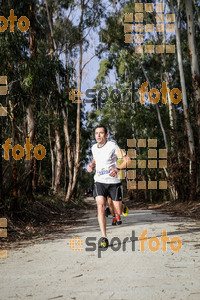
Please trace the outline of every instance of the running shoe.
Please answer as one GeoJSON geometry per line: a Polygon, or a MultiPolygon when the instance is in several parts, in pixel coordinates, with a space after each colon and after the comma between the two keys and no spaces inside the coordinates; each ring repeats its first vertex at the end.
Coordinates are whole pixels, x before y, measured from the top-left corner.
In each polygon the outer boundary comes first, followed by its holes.
{"type": "Polygon", "coordinates": [[[123,203],[123,211],[122,212],[123,216],[128,216],[129,212],[129,210],[127,206],[123,203]]]}
{"type": "Polygon", "coordinates": [[[105,211],[105,216],[107,217],[111,214],[110,210],[108,206],[106,206],[105,211]]]}
{"type": "Polygon", "coordinates": [[[116,219],[117,218],[113,217],[112,225],[116,225],[116,219]]]}
{"type": "Polygon", "coordinates": [[[99,248],[108,248],[109,242],[108,244],[108,239],[106,237],[102,237],[100,240],[99,244],[99,248]]]}
{"type": "Polygon", "coordinates": [[[116,215],[115,219],[116,217],[116,225],[121,225],[122,223],[120,216],[121,215],[116,215]]]}

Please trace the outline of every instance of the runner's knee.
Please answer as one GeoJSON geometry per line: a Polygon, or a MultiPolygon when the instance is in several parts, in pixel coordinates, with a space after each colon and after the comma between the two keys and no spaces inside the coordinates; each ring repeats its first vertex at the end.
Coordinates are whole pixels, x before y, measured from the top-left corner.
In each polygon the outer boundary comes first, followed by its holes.
{"type": "Polygon", "coordinates": [[[105,205],[103,204],[97,204],[98,213],[103,214],[105,214],[105,205]]]}

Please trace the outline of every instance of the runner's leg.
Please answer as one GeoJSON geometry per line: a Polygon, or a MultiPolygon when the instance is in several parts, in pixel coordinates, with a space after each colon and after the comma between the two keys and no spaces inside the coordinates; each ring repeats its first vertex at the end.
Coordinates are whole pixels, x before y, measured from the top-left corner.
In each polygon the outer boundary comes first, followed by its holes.
{"type": "Polygon", "coordinates": [[[112,199],[109,197],[107,197],[107,200],[110,211],[113,217],[114,215],[115,217],[115,212],[112,199]]]}
{"type": "Polygon", "coordinates": [[[109,191],[113,204],[115,214],[116,216],[116,214],[120,216],[122,213],[122,203],[123,193],[122,186],[121,184],[118,184],[114,185],[110,185],[110,189],[109,191]]]}
{"type": "Polygon", "coordinates": [[[112,201],[113,203],[115,214],[120,215],[122,214],[122,201],[112,201]]]}
{"type": "Polygon", "coordinates": [[[103,196],[96,196],[97,209],[98,213],[98,220],[101,232],[103,237],[106,237],[106,221],[105,214],[106,198],[103,196]]]}

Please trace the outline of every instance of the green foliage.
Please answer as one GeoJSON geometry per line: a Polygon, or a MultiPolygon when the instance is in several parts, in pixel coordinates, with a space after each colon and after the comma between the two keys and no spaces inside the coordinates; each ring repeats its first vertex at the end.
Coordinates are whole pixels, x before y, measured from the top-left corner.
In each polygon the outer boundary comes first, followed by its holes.
{"type": "MultiPolygon", "coordinates": [[[[146,104],[142,105],[139,100],[140,96],[138,91],[143,82],[147,81],[146,74],[152,87],[148,86],[148,91],[152,88],[161,89],[165,74],[169,74],[170,86],[170,90],[177,88],[181,89],[177,55],[167,54],[163,55],[157,54],[147,54],[137,55],[134,51],[135,44],[124,44],[124,30],[123,25],[124,13],[134,13],[135,1],[129,1],[124,5],[122,10],[115,14],[106,18],[105,27],[101,29],[100,37],[107,50],[106,54],[100,62],[100,66],[96,80],[97,85],[95,87],[100,89],[102,85],[105,85],[111,69],[116,73],[116,86],[105,86],[110,91],[114,88],[118,88],[122,94],[125,88],[131,88],[131,84],[134,86],[132,98],[130,96],[124,101],[117,101],[110,96],[97,110],[93,109],[88,116],[88,126],[93,129],[99,122],[108,127],[111,138],[115,139],[122,148],[127,148],[127,139],[134,138],[156,138],[158,141],[158,148],[165,148],[163,136],[158,119],[156,107],[146,100],[146,104]]],[[[184,159],[188,157],[187,138],[186,132],[184,126],[184,119],[182,103],[176,105],[172,104],[174,108],[175,127],[171,129],[169,117],[169,109],[168,105],[163,105],[161,99],[158,105],[164,129],[167,134],[167,139],[169,146],[169,158],[171,154],[174,159],[168,158],[169,184],[171,189],[174,184],[178,193],[178,197],[183,200],[189,195],[188,185],[186,183],[189,177],[189,168],[188,161],[184,159]],[[176,175],[179,179],[182,175],[184,184],[176,184],[176,175]],[[179,172],[174,172],[176,167],[179,172]]],[[[193,124],[195,124],[195,113],[192,92],[192,82],[190,60],[188,48],[186,16],[185,11],[185,6],[181,2],[181,47],[184,60],[184,67],[186,82],[187,96],[189,100],[189,112],[193,124]]],[[[141,175],[146,177],[150,176],[155,179],[166,179],[164,172],[159,173],[154,170],[144,170],[141,175]]],[[[144,39],[144,44],[158,44],[162,43],[162,36],[159,34],[144,39]]],[[[146,23],[156,23],[155,18],[155,13],[148,13],[144,12],[144,18],[146,23]]],[[[176,44],[175,36],[167,36],[167,44],[176,44]]],[[[154,199],[159,199],[159,191],[152,191],[154,199]]],[[[140,153],[141,159],[147,159],[147,153],[140,153]]],[[[196,39],[198,44],[200,43],[198,26],[196,39]]],[[[166,198],[170,195],[165,191],[162,197],[166,198]]],[[[195,137],[197,137],[197,131],[195,127],[195,137]]],[[[196,145],[199,143],[196,139],[196,145]]],[[[196,12],[196,20],[198,16],[196,12]]]]}
{"type": "Polygon", "coordinates": [[[109,60],[107,59],[105,59],[101,61],[99,67],[98,76],[96,78],[96,83],[100,83],[105,84],[106,82],[106,78],[104,78],[108,75],[110,68],[111,70],[111,64],[109,60]]]}
{"type": "MultiPolygon", "coordinates": [[[[91,112],[84,113],[85,107],[83,103],[81,112],[80,169],[75,195],[82,202],[82,191],[87,187],[92,187],[93,175],[86,172],[85,167],[89,160],[90,146],[95,142],[93,132],[94,126],[100,122],[108,127],[111,139],[116,140],[121,148],[127,149],[127,139],[136,138],[158,138],[158,148],[165,148],[163,136],[158,120],[156,107],[147,100],[145,106],[141,104],[138,90],[148,77],[150,82],[148,90],[152,88],[161,89],[165,74],[169,75],[170,89],[177,88],[181,90],[177,54],[147,54],[137,55],[134,50],[135,44],[124,44],[124,13],[135,13],[135,1],[121,1],[116,6],[111,0],[106,2],[101,0],[85,1],[83,18],[80,24],[81,6],[82,1],[60,0],[47,0],[53,26],[53,33],[57,48],[57,54],[55,50],[50,30],[45,1],[32,0],[24,1],[11,0],[2,2],[0,9],[0,14],[8,18],[12,8],[17,17],[26,16],[31,20],[30,30],[24,33],[18,31],[16,21],[14,34],[9,29],[0,33],[0,75],[7,75],[9,86],[9,94],[1,97],[2,105],[8,105],[8,118],[1,118],[1,127],[0,136],[2,143],[9,137],[13,137],[13,144],[24,145],[27,134],[27,108],[31,106],[33,110],[33,118],[35,123],[34,146],[39,143],[45,146],[47,153],[45,159],[37,164],[38,185],[35,190],[35,195],[48,195],[51,185],[51,164],[50,141],[54,155],[55,141],[55,128],[59,128],[61,141],[61,150],[65,162],[66,158],[66,146],[63,128],[63,119],[62,110],[66,111],[69,130],[72,160],[75,154],[76,134],[76,122],[77,106],[69,100],[68,92],[77,86],[76,62],[79,54],[79,44],[83,42],[83,52],[87,51],[91,42],[88,33],[91,29],[99,33],[100,41],[96,48],[96,52],[101,59],[97,76],[95,82],[95,89],[106,88],[109,94],[108,98],[96,108],[96,103],[91,112]],[[129,94],[120,101],[111,95],[113,88],[119,90],[122,96],[126,89],[132,89],[133,95],[129,94]],[[115,74],[115,84],[108,84],[110,73],[115,74]],[[58,73],[60,77],[61,91],[58,91],[58,73]],[[30,51],[31,42],[34,49],[32,55],[30,51]],[[107,5],[112,7],[111,11],[106,10],[107,5]]],[[[180,199],[186,200],[189,189],[187,182],[189,177],[189,158],[182,103],[174,105],[175,123],[174,128],[170,126],[168,105],[163,105],[160,99],[158,106],[169,146],[169,183],[177,188],[180,199]]],[[[181,2],[180,11],[181,45],[189,106],[189,113],[194,131],[195,145],[198,145],[197,125],[192,90],[192,81],[187,32],[187,21],[184,3],[181,2]]],[[[20,206],[26,198],[27,163],[24,158],[17,162],[17,178],[15,183],[13,177],[13,160],[8,161],[2,160],[2,171],[4,199],[12,197],[14,186],[18,189],[20,206]]],[[[200,46],[200,27],[198,22],[199,6],[196,2],[194,18],[197,48],[200,46]]],[[[162,172],[158,173],[153,170],[144,170],[140,176],[164,179],[166,175],[162,172]]],[[[155,45],[162,42],[162,35],[155,35],[145,37],[144,43],[155,45]]],[[[66,189],[69,179],[66,165],[66,173],[62,172],[61,189],[66,189]]],[[[144,12],[145,23],[155,23],[155,13],[151,14],[144,12]]],[[[176,44],[175,35],[167,36],[167,43],[176,44]]],[[[159,200],[159,192],[152,191],[153,198],[159,200]]],[[[141,159],[148,159],[145,151],[139,154],[141,159]]],[[[163,192],[161,197],[169,197],[168,192],[163,192]]],[[[9,208],[9,201],[5,200],[5,206],[9,208]]],[[[174,7],[177,12],[177,4],[174,0],[174,7]]]]}

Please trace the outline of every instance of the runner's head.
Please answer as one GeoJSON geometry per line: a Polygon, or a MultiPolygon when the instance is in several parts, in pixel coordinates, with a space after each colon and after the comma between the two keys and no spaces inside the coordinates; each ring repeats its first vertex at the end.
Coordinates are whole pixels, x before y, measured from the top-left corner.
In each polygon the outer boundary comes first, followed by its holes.
{"type": "Polygon", "coordinates": [[[96,127],[95,130],[95,138],[98,144],[100,145],[104,145],[106,142],[107,136],[108,138],[107,128],[105,126],[101,125],[100,125],[96,127]]]}

